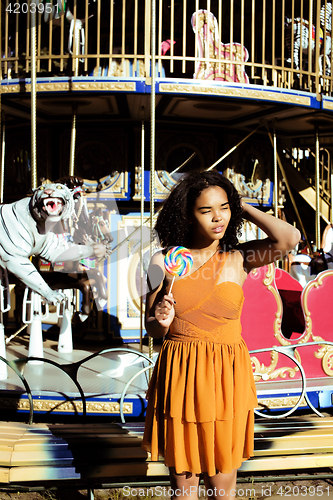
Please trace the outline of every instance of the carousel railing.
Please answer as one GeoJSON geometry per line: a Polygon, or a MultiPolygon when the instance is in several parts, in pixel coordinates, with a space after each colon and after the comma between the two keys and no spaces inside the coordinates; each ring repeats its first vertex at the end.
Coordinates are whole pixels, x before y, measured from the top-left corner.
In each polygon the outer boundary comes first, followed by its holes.
{"type": "MultiPolygon", "coordinates": [[[[278,1],[230,0],[226,1],[218,0],[179,2],[172,0],[157,0],[156,5],[156,56],[157,76],[165,76],[173,78],[195,78],[257,84],[276,87],[301,89],[316,93],[330,94],[332,90],[332,76],[331,25],[332,3],[326,0],[282,0],[278,1]]],[[[130,2],[115,2],[111,0],[32,0],[25,2],[2,1],[1,27],[2,35],[2,77],[29,76],[31,55],[29,33],[31,25],[30,12],[35,9],[37,13],[37,75],[42,76],[80,76],[151,77],[151,0],[134,0],[130,2]]]]}
{"type": "Polygon", "coordinates": [[[49,364],[65,373],[71,380],[78,391],[79,397],[68,397],[68,401],[71,401],[73,406],[73,412],[78,413],[78,408],[81,408],[83,421],[87,414],[87,397],[79,379],[80,369],[86,363],[96,357],[104,355],[108,353],[123,352],[131,354],[136,356],[149,364],[144,367],[139,369],[135,373],[129,380],[124,382],[124,386],[120,396],[119,410],[121,421],[125,423],[124,410],[124,403],[125,397],[128,393],[128,390],[133,381],[155,365],[155,361],[148,356],[141,352],[128,348],[118,347],[120,348],[107,348],[87,356],[77,362],[65,363],[59,363],[50,359],[33,356],[24,357],[10,360],[0,356],[0,364],[5,363],[18,377],[24,386],[29,402],[29,424],[33,423],[34,412],[33,393],[28,380],[24,373],[25,366],[29,363],[35,363],[39,364],[44,363],[49,364]],[[81,398],[81,404],[76,400],[81,398]]]}
{"type": "MultiPolygon", "coordinates": [[[[34,408],[33,391],[24,373],[24,368],[27,363],[46,363],[60,369],[70,378],[77,388],[79,396],[74,398],[68,397],[68,401],[72,401],[73,411],[77,412],[78,407],[82,409],[81,415],[84,422],[87,412],[86,396],[79,379],[79,370],[82,365],[93,358],[109,353],[122,352],[133,354],[149,364],[140,368],[125,382],[119,400],[119,407],[120,419],[123,424],[125,423],[124,406],[126,395],[128,395],[128,390],[134,380],[148,371],[155,365],[155,361],[143,353],[127,348],[108,348],[90,355],[76,362],[67,364],[59,363],[50,359],[31,356],[15,359],[9,361],[0,355],[0,363],[3,362],[14,371],[24,386],[29,402],[29,424],[33,424],[34,412],[34,408]],[[77,401],[81,399],[81,404],[77,401]]],[[[293,407],[281,412],[271,412],[269,407],[261,405],[259,397],[259,404],[258,408],[254,410],[256,415],[262,417],[270,419],[278,419],[289,416],[297,410],[302,403],[306,403],[309,408],[319,417],[325,416],[314,407],[307,393],[307,378],[301,363],[300,363],[295,354],[295,350],[301,347],[316,346],[333,346],[333,342],[321,340],[317,342],[300,343],[295,345],[277,346],[249,351],[250,354],[269,352],[278,352],[292,360],[300,371],[301,377],[301,386],[299,390],[300,393],[293,407]]],[[[254,372],[254,375],[266,380],[265,376],[261,373],[254,372]]]]}

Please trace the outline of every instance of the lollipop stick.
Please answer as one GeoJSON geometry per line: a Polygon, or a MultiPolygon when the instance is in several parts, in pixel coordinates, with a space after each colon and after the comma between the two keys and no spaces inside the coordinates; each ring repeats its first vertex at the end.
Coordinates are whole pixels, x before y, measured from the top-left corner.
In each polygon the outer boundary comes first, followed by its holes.
{"type": "Polygon", "coordinates": [[[169,296],[171,294],[172,288],[174,283],[175,277],[174,275],[173,277],[170,288],[168,294],[169,296]]]}

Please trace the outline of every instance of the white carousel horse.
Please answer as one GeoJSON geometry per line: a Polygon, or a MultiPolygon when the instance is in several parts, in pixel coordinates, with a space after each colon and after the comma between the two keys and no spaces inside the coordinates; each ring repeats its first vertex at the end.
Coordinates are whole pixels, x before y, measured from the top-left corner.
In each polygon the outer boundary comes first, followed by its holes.
{"type": "Polygon", "coordinates": [[[197,79],[204,79],[225,81],[241,83],[249,83],[249,79],[244,69],[244,63],[248,60],[249,56],[247,49],[242,45],[236,42],[225,44],[219,41],[219,33],[217,21],[215,17],[211,12],[202,9],[193,13],[191,21],[193,30],[196,35],[197,57],[199,60],[195,66],[195,72],[193,77],[197,79]],[[208,61],[202,59],[216,59],[216,62],[208,61]],[[220,62],[221,59],[229,62],[220,62]]]}

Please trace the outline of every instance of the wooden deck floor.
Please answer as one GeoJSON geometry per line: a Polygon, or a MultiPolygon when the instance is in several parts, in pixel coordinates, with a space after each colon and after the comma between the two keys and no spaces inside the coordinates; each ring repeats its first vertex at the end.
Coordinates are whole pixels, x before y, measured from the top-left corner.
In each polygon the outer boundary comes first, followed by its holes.
{"type": "MultiPolygon", "coordinates": [[[[0,422],[0,484],[30,484],[38,482],[54,482],[68,480],[75,482],[82,481],[110,481],[118,482],[122,478],[134,478],[149,479],[168,475],[168,469],[164,466],[162,457],[159,462],[152,462],[140,446],[143,432],[143,423],[117,424],[29,424],[14,422],[0,422]]],[[[248,473],[254,472],[283,471],[333,467],[333,418],[301,417],[273,421],[259,420],[255,426],[255,456],[242,464],[240,471],[248,473]]]]}

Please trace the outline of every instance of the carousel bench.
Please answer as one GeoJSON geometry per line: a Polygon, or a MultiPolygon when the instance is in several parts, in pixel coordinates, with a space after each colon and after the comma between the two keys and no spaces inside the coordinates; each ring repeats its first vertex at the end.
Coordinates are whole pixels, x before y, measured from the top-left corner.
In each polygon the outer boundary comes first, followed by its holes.
{"type": "MultiPolygon", "coordinates": [[[[108,487],[119,487],[144,481],[159,484],[159,481],[168,479],[168,470],[165,466],[162,459],[158,462],[151,462],[141,447],[144,423],[112,424],[108,423],[80,424],[28,424],[3,421],[0,425],[0,485],[20,488],[63,487],[76,484],[89,489],[108,487]]],[[[255,456],[242,464],[239,477],[262,471],[296,470],[312,468],[324,468],[333,466],[333,418],[300,417],[274,420],[260,419],[255,423],[255,456]]]]}

